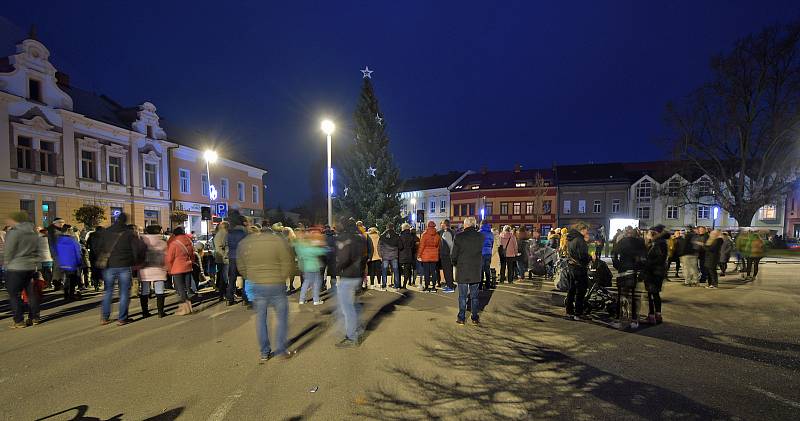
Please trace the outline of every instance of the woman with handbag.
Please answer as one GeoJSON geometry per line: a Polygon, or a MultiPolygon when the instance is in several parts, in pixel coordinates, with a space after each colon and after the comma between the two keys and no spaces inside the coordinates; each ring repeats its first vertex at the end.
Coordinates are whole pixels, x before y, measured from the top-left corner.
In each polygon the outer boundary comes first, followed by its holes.
{"type": "Polygon", "coordinates": [[[500,278],[499,282],[502,283],[508,278],[508,283],[513,283],[517,270],[516,261],[518,249],[516,236],[513,233],[510,225],[505,225],[499,237],[499,245],[498,252],[500,255],[501,270],[500,271],[500,278]]]}
{"type": "Polygon", "coordinates": [[[161,233],[161,227],[157,225],[150,225],[145,228],[145,234],[141,236],[146,248],[145,261],[142,268],[139,269],[140,285],[140,301],[143,317],[150,317],[148,302],[151,289],[155,291],[158,313],[158,317],[162,318],[166,316],[164,309],[165,299],[165,282],[167,278],[167,272],[165,262],[165,257],[167,246],[161,233]]]}
{"type": "Polygon", "coordinates": [[[188,289],[190,288],[192,280],[192,266],[195,256],[191,239],[185,232],[183,227],[177,227],[173,232],[173,236],[168,240],[167,244],[166,261],[167,271],[170,275],[179,298],[179,305],[175,315],[187,315],[192,313],[192,307],[188,295],[188,289]]]}

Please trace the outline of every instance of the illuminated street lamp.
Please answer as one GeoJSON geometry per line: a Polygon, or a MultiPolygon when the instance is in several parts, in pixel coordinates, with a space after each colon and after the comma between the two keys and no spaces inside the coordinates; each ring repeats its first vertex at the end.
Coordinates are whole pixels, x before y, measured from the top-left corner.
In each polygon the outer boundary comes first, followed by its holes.
{"type": "Polygon", "coordinates": [[[417,219],[416,205],[417,201],[416,198],[411,197],[413,198],[409,199],[413,209],[412,214],[412,222],[416,230],[417,226],[417,219]]]}
{"type": "Polygon", "coordinates": [[[333,176],[332,171],[331,146],[331,136],[335,129],[334,123],[328,119],[324,119],[321,123],[321,130],[326,134],[327,140],[327,217],[329,226],[333,228],[332,207],[333,176]]]}
{"type": "MultiPolygon", "coordinates": [[[[216,198],[216,192],[214,187],[211,182],[210,171],[210,165],[216,162],[218,158],[218,154],[213,150],[207,149],[209,150],[205,150],[203,156],[206,163],[207,177],[208,183],[209,203],[209,207],[213,210],[213,202],[216,198]]],[[[206,236],[210,235],[210,222],[211,221],[207,220],[206,225],[206,236]]]]}

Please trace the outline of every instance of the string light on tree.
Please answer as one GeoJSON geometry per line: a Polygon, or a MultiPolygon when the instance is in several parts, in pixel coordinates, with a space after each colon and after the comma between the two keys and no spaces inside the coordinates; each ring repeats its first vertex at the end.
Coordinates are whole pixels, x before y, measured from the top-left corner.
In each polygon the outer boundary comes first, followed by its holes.
{"type": "Polygon", "coordinates": [[[383,120],[381,116],[378,114],[376,114],[376,120],[379,125],[382,125],[383,120]]]}
{"type": "Polygon", "coordinates": [[[376,177],[376,171],[377,169],[370,166],[367,170],[368,175],[372,177],[376,177]]]}
{"type": "Polygon", "coordinates": [[[365,68],[366,69],[360,70],[362,73],[362,78],[370,78],[371,80],[371,76],[373,72],[372,69],[371,71],[367,65],[365,68]]]}

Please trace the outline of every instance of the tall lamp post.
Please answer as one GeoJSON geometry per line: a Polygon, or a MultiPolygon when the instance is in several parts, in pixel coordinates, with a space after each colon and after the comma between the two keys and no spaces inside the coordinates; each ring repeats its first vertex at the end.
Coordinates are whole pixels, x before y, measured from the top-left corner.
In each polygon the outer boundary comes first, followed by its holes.
{"type": "Polygon", "coordinates": [[[410,202],[412,206],[413,210],[412,217],[412,222],[414,226],[415,229],[417,229],[417,218],[416,205],[417,201],[416,198],[411,198],[410,202]]]}
{"type": "Polygon", "coordinates": [[[328,226],[332,228],[333,227],[332,206],[332,194],[333,186],[331,150],[331,136],[336,127],[330,119],[326,119],[321,122],[321,130],[326,134],[327,140],[327,214],[328,226]]]}
{"type": "MultiPolygon", "coordinates": [[[[217,153],[213,150],[208,149],[204,153],[204,158],[206,163],[207,177],[208,183],[209,203],[209,207],[212,208],[213,213],[213,202],[214,198],[212,192],[214,188],[211,182],[210,171],[210,164],[215,163],[218,157],[217,153]]],[[[206,240],[210,234],[210,220],[207,220],[206,225],[207,229],[206,236],[206,240]]]]}

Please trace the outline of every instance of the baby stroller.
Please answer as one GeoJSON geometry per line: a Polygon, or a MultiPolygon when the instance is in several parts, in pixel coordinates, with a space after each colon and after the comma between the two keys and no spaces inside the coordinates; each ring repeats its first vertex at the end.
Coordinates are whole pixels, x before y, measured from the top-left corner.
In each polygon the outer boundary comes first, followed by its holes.
{"type": "Polygon", "coordinates": [[[607,289],[611,284],[612,275],[604,261],[599,260],[590,264],[588,273],[589,287],[585,296],[585,314],[589,314],[593,312],[606,311],[609,316],[615,317],[617,314],[617,301],[607,289]]]}
{"type": "Polygon", "coordinates": [[[537,248],[531,255],[528,274],[528,279],[533,279],[533,276],[543,276],[552,277],[554,274],[554,269],[557,253],[553,249],[548,246],[537,248]]]}

